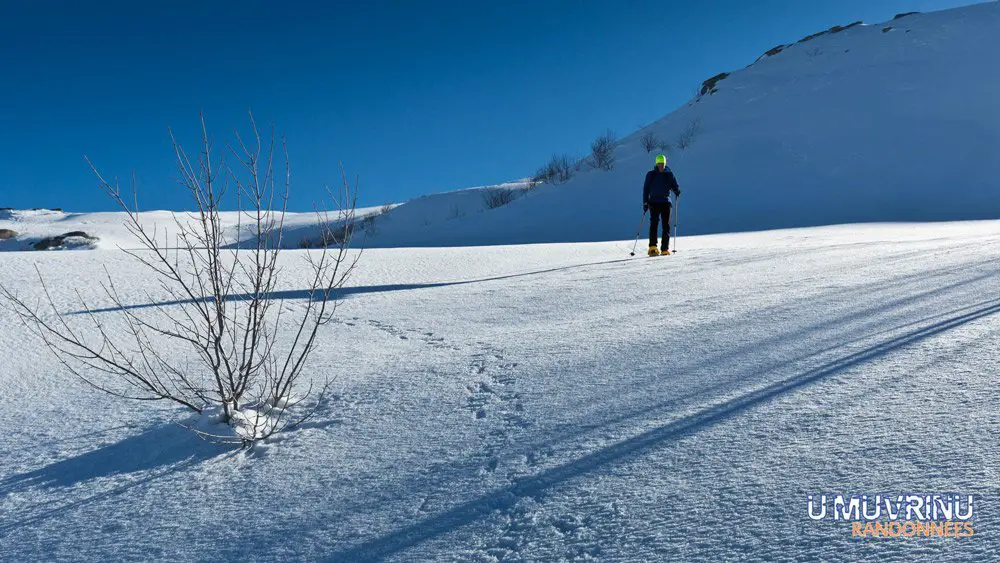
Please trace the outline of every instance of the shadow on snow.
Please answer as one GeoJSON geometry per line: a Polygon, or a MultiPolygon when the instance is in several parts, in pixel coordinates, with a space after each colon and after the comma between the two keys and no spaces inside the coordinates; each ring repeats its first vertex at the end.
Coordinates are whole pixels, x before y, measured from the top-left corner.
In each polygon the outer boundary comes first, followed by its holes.
{"type": "Polygon", "coordinates": [[[330,555],[328,561],[367,561],[380,560],[414,546],[477,521],[495,511],[513,506],[519,498],[542,496],[548,491],[579,477],[640,455],[724,421],[785,394],[945,332],[1000,312],[1000,300],[994,300],[983,306],[962,314],[955,315],[930,325],[884,341],[736,398],[705,408],[690,416],[677,420],[559,466],[514,481],[511,485],[461,504],[438,515],[380,537],[330,555]]]}
{"type": "MultiPolygon", "coordinates": [[[[627,262],[635,259],[626,258],[574,265],[523,273],[511,274],[473,280],[413,284],[394,284],[348,287],[338,288],[331,293],[330,300],[341,299],[354,295],[403,291],[458,286],[505,280],[585,268],[592,266],[606,265],[627,262]]],[[[99,313],[190,304],[196,300],[182,299],[148,303],[75,311],[69,314],[77,315],[92,313],[99,313]]],[[[268,299],[277,300],[302,300],[319,298],[319,292],[314,294],[308,290],[287,290],[273,292],[266,294],[268,299]]],[[[238,301],[248,301],[253,298],[253,294],[235,294],[227,296],[227,299],[238,301]]],[[[211,301],[215,299],[209,298],[204,301],[211,301]]]]}
{"type": "MultiPolygon", "coordinates": [[[[39,469],[6,478],[0,481],[0,501],[12,494],[33,489],[70,488],[96,480],[112,478],[116,484],[125,481],[124,485],[114,487],[93,496],[56,505],[59,500],[40,503],[32,506],[34,510],[22,512],[23,518],[0,523],[0,535],[7,535],[18,529],[91,503],[122,494],[132,489],[178,472],[232,450],[199,438],[190,431],[176,424],[161,424],[119,441],[64,460],[54,462],[39,469]],[[142,475],[137,479],[122,479],[123,475],[142,475]]],[[[92,434],[106,433],[100,430],[92,434]]]]}

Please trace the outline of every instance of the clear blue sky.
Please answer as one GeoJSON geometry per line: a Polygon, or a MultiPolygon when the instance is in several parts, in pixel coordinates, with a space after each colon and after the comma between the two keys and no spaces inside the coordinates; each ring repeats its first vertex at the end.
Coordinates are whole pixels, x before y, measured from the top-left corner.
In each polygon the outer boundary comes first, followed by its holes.
{"type": "Polygon", "coordinates": [[[337,183],[339,161],[360,178],[362,204],[375,205],[431,192],[499,182],[531,174],[553,153],[585,154],[591,138],[609,128],[622,136],[672,111],[693,96],[702,80],[721,71],[743,68],[765,50],[837,24],[883,21],[902,11],[930,11],[972,3],[968,0],[741,0],[668,1],[470,0],[319,2],[277,1],[29,1],[0,0],[0,207],[57,207],[77,211],[112,209],[82,159],[85,153],[108,174],[138,174],[142,208],[188,208],[188,197],[178,189],[167,131],[169,126],[193,149],[200,110],[220,147],[252,108],[259,122],[272,123],[287,137],[293,168],[293,209],[308,210],[322,197],[324,185],[337,183]]]}

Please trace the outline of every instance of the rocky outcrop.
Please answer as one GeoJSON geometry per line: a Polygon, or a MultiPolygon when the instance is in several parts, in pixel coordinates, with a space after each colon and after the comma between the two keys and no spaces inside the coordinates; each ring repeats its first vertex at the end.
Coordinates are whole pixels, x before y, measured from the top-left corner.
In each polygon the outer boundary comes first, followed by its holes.
{"type": "Polygon", "coordinates": [[[39,251],[59,248],[63,247],[67,242],[77,242],[90,243],[98,239],[82,231],[73,231],[62,235],[45,238],[34,244],[33,248],[39,251]]]}
{"type": "Polygon", "coordinates": [[[699,95],[704,96],[708,94],[712,94],[716,92],[718,83],[728,77],[729,73],[724,72],[710,78],[702,83],[702,88],[699,95]]]}

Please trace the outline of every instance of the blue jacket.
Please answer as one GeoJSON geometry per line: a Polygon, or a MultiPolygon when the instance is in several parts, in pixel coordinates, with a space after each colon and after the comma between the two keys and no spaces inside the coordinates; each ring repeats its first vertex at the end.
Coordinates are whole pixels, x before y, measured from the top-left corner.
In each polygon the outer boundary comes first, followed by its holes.
{"type": "Polygon", "coordinates": [[[669,195],[671,191],[678,196],[680,193],[678,182],[669,167],[665,167],[663,173],[655,168],[647,173],[644,184],[643,191],[643,203],[670,203],[669,195]]]}

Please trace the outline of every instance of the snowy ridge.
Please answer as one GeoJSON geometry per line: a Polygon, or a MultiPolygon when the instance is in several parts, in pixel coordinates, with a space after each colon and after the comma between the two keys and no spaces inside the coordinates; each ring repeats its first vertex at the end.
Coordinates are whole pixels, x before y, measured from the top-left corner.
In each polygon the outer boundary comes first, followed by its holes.
{"type": "MultiPolygon", "coordinates": [[[[59,210],[10,210],[0,211],[0,230],[12,231],[16,235],[0,241],[0,251],[24,251],[33,250],[36,244],[43,240],[69,233],[85,233],[91,237],[87,244],[54,247],[53,250],[74,249],[134,249],[140,245],[126,227],[126,215],[122,212],[75,213],[59,210]]],[[[175,241],[178,229],[177,222],[189,225],[194,219],[189,212],[159,211],[149,211],[140,213],[140,221],[151,234],[155,231],[157,240],[166,240],[169,244],[175,241]]],[[[285,243],[287,247],[296,248],[301,240],[298,236],[305,236],[318,230],[318,216],[314,213],[286,213],[284,217],[285,232],[297,235],[285,243]]],[[[227,238],[234,243],[252,238],[251,220],[237,212],[223,212],[220,219],[227,230],[227,238]]],[[[380,208],[359,208],[354,212],[360,217],[380,213],[380,208]]]]}
{"type": "MultiPolygon", "coordinates": [[[[389,204],[379,207],[362,207],[354,210],[354,246],[379,246],[378,242],[417,231],[432,229],[445,230],[455,221],[467,217],[478,217],[495,210],[490,208],[492,194],[509,193],[509,198],[498,201],[515,200],[531,192],[531,182],[520,181],[488,186],[484,186],[422,196],[401,204],[389,204]]],[[[9,238],[0,238],[0,251],[32,251],[39,242],[69,233],[86,233],[93,238],[82,244],[55,245],[52,250],[136,248],[138,243],[125,226],[128,217],[122,212],[75,213],[58,210],[9,210],[0,211],[0,234],[5,230],[15,233],[9,238]]],[[[314,245],[326,229],[343,225],[335,209],[326,214],[289,212],[284,214],[282,247],[293,249],[314,245]]],[[[158,240],[174,241],[178,230],[177,223],[190,224],[194,219],[190,212],[156,211],[140,212],[141,223],[152,232],[156,231],[158,240]]],[[[253,238],[252,219],[235,211],[222,212],[220,218],[227,232],[227,240],[233,245],[253,238]]]]}

